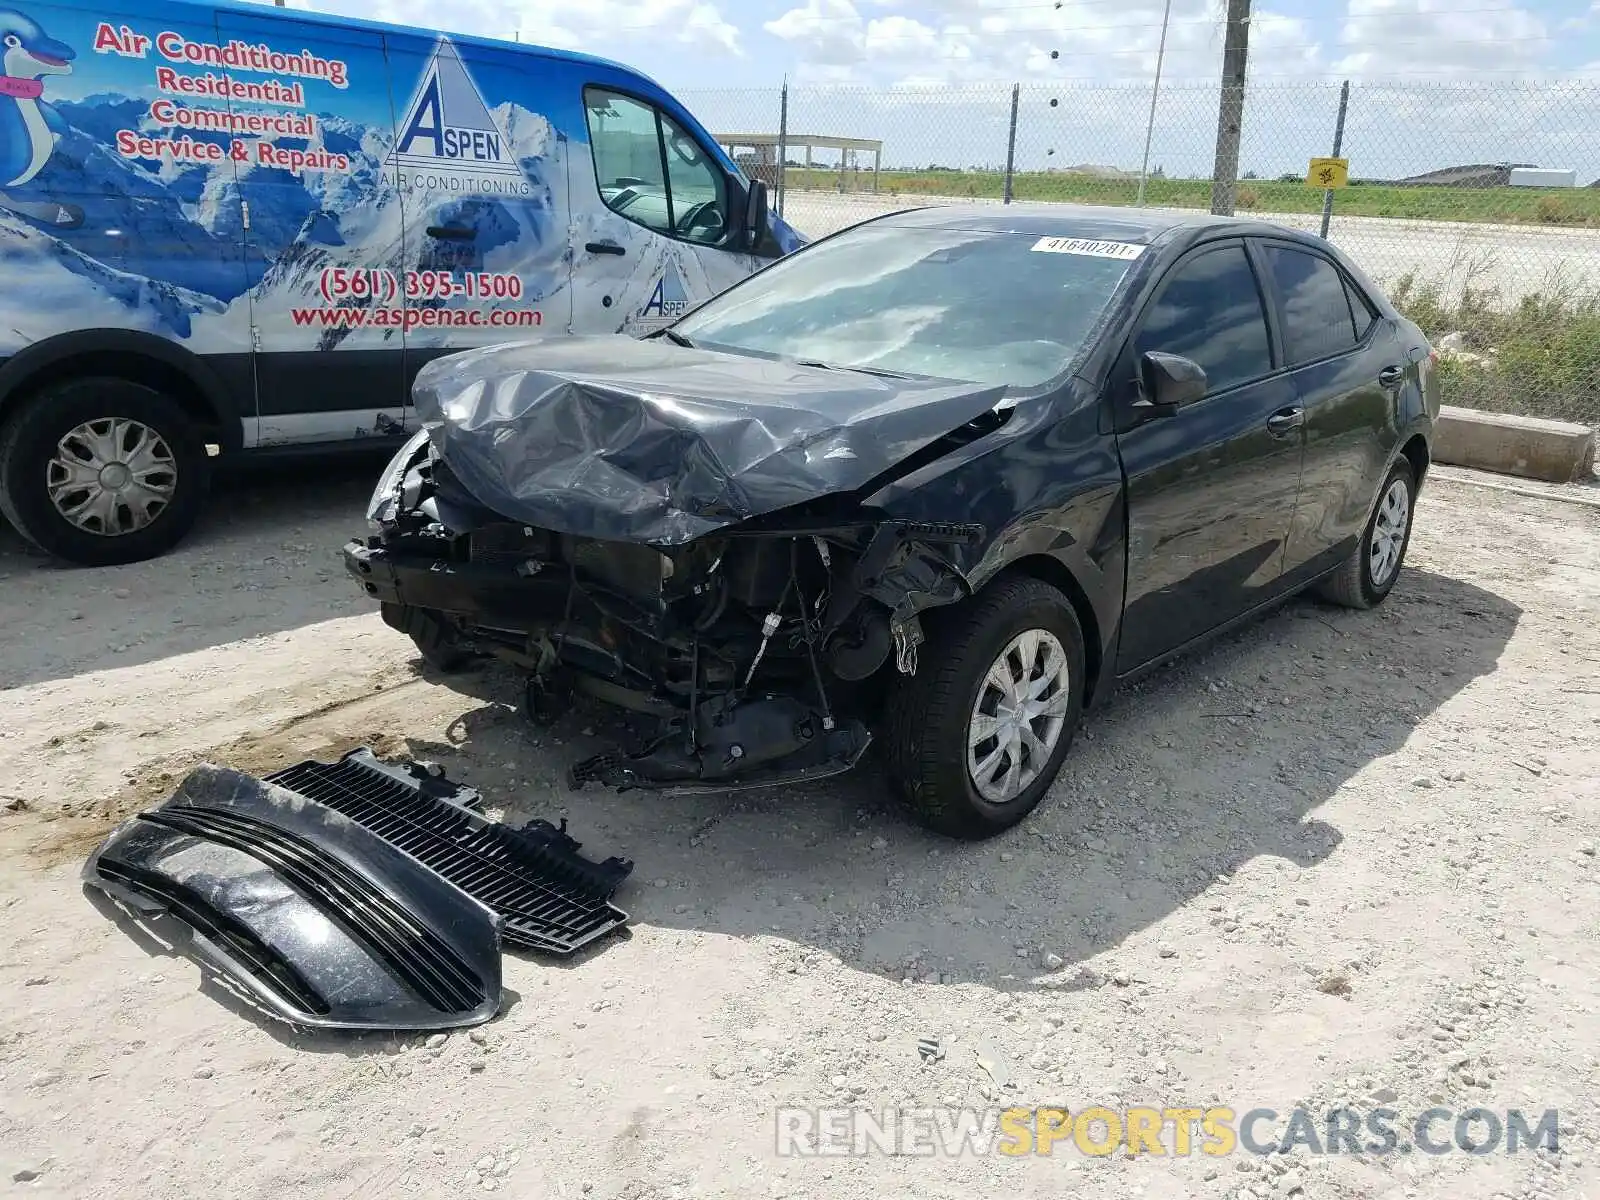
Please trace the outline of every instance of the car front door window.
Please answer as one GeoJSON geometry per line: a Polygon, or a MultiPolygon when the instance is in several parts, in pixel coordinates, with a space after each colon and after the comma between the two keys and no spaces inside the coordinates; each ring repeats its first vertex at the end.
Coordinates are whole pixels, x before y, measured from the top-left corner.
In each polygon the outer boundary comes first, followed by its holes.
{"type": "Polygon", "coordinates": [[[1181,264],[1163,285],[1154,304],[1148,309],[1134,347],[1139,355],[1155,350],[1189,358],[1205,370],[1209,395],[1269,374],[1273,365],[1263,303],[1253,269],[1241,245],[1231,245],[1203,252],[1181,264]]]}
{"type": "Polygon", "coordinates": [[[726,180],[717,165],[685,130],[655,107],[621,93],[590,87],[584,94],[592,153],[601,198],[608,208],[631,221],[669,237],[706,244],[719,243],[727,230],[726,180]]]}

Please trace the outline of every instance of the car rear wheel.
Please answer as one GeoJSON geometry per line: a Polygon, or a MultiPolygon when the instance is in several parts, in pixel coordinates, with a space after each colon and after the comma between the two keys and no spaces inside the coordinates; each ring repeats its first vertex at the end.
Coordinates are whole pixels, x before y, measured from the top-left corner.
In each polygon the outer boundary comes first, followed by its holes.
{"type": "Polygon", "coordinates": [[[922,667],[914,676],[895,675],[888,703],[887,758],[897,790],[923,823],[938,832],[963,839],[985,839],[1017,824],[1038,806],[1060,769],[1080,717],[1084,672],[1082,632],[1070,603],[1060,591],[1038,580],[1017,576],[999,579],[966,606],[929,613],[929,641],[918,652],[922,667]]]}
{"type": "Polygon", "coordinates": [[[1415,499],[1414,476],[1409,462],[1402,457],[1391,469],[1379,491],[1377,501],[1357,548],[1341,567],[1317,586],[1316,593],[1329,602],[1353,609],[1369,609],[1382,602],[1392,590],[1399,576],[1411,533],[1415,499]]]}
{"type": "Polygon", "coordinates": [[[87,378],[64,383],[35,396],[0,429],[0,511],[23,536],[46,552],[82,565],[101,566],[139,562],[165,553],[186,535],[200,514],[209,485],[210,465],[202,435],[191,418],[170,398],[145,386],[114,378],[87,378]]]}

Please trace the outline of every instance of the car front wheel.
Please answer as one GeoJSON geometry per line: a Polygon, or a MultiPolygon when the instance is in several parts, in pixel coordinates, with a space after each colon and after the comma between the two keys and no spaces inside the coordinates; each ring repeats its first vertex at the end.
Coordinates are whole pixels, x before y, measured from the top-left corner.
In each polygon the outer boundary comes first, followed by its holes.
{"type": "Polygon", "coordinates": [[[964,839],[985,839],[1017,824],[1038,806],[1060,769],[1080,717],[1084,675],[1084,649],[1079,623],[1068,599],[1058,590],[1036,579],[1013,575],[996,581],[966,605],[928,614],[929,638],[919,651],[920,669],[912,676],[895,675],[888,706],[887,757],[896,788],[924,824],[938,832],[964,839]]]}

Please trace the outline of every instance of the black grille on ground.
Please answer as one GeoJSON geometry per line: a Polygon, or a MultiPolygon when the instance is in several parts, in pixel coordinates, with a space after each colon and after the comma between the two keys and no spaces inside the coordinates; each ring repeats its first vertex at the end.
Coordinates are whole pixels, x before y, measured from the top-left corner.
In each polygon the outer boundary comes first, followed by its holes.
{"type": "Polygon", "coordinates": [[[449,944],[423,925],[382,890],[312,842],[243,813],[217,808],[187,806],[142,813],[139,819],[240,850],[271,867],[324,912],[365,943],[392,970],[432,1006],[443,1013],[469,1012],[486,1001],[487,985],[449,944]]]}
{"type": "Polygon", "coordinates": [[[561,830],[539,820],[519,828],[491,822],[474,811],[478,795],[411,764],[411,769],[383,763],[365,749],[357,749],[331,765],[310,760],[265,776],[266,781],[338,811],[428,866],[501,915],[505,921],[502,936],[507,943],[551,954],[569,954],[626,923],[627,915],[609,903],[610,896],[632,870],[632,863],[614,857],[598,864],[577,854],[578,844],[561,830]]]}
{"type": "Polygon", "coordinates": [[[326,1016],[332,1009],[291,964],[266,945],[252,931],[206,901],[194,891],[157,873],[100,859],[95,870],[105,880],[159,902],[166,911],[233,956],[259,984],[294,1009],[309,1015],[326,1016]]]}

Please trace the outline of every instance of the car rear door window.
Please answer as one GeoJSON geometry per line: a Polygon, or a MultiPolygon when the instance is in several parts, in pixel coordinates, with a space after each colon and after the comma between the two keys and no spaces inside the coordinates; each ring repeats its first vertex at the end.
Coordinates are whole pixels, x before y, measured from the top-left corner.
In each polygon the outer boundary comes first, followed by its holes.
{"type": "Polygon", "coordinates": [[[1272,370],[1270,343],[1260,291],[1255,274],[1241,245],[1235,244],[1206,251],[1182,263],[1164,283],[1154,304],[1147,312],[1135,344],[1138,354],[1159,351],[1188,357],[1204,369],[1210,394],[1262,377],[1272,370]]]}
{"type": "Polygon", "coordinates": [[[1338,354],[1353,348],[1359,340],[1343,275],[1330,261],[1317,254],[1282,245],[1268,245],[1265,249],[1267,263],[1284,307],[1284,343],[1288,365],[1295,366],[1338,354]]]}

